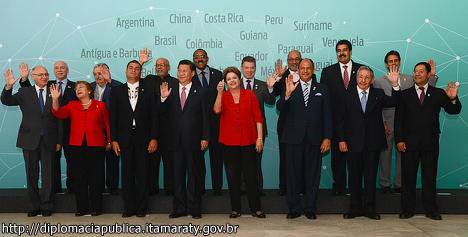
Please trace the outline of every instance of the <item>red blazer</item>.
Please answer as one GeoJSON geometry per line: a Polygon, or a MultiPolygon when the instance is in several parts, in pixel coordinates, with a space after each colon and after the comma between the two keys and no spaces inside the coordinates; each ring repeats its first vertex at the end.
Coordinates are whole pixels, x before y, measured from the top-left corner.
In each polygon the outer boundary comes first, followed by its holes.
{"type": "Polygon", "coordinates": [[[69,145],[80,146],[82,145],[83,137],[86,133],[86,138],[87,146],[92,146],[105,147],[107,143],[110,143],[110,129],[103,129],[106,128],[110,128],[109,121],[109,112],[104,102],[93,100],[91,104],[85,112],[79,100],[70,101],[67,105],[61,107],[56,111],[52,110],[53,113],[57,118],[62,119],[70,118],[71,122],[69,145]]]}
{"type": "Polygon", "coordinates": [[[235,105],[231,92],[228,90],[223,92],[221,102],[222,100],[222,108],[220,112],[220,129],[219,142],[231,146],[246,146],[255,143],[257,139],[257,135],[256,122],[264,123],[259,107],[258,101],[255,95],[251,90],[241,89],[239,103],[235,105]]]}

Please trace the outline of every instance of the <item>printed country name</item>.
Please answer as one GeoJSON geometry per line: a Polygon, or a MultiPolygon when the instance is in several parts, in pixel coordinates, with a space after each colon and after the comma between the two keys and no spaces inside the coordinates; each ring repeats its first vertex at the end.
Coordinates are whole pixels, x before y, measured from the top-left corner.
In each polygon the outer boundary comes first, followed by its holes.
{"type": "Polygon", "coordinates": [[[155,36],[155,45],[177,45],[177,39],[176,35],[174,35],[169,37],[159,36],[155,36]]]}
{"type": "Polygon", "coordinates": [[[282,54],[287,54],[292,51],[295,50],[299,51],[302,54],[308,53],[312,53],[314,52],[313,48],[313,44],[307,45],[302,45],[292,46],[280,44],[278,44],[277,50],[278,54],[284,53],[282,54]]]}
{"type": "Polygon", "coordinates": [[[278,17],[267,15],[265,15],[265,25],[271,24],[272,25],[279,24],[283,24],[283,17],[278,17]]]}
{"type": "MultiPolygon", "coordinates": [[[[93,58],[99,60],[103,59],[118,58],[139,58],[139,50],[137,49],[131,48],[133,49],[127,49],[121,48],[117,50],[101,50],[96,48],[94,49],[88,50],[82,49],[81,54],[81,58],[93,58]]],[[[151,52],[148,56],[148,57],[152,57],[151,52]]]]}
{"type": "Polygon", "coordinates": [[[204,15],[204,19],[205,23],[237,23],[244,22],[244,16],[242,15],[237,14],[233,13],[229,13],[226,15],[221,14],[213,15],[207,13],[204,15]]]}
{"type": "Polygon", "coordinates": [[[186,48],[189,49],[195,49],[204,48],[202,49],[211,48],[223,48],[223,46],[222,41],[220,41],[217,39],[201,40],[203,39],[187,39],[186,42],[186,48]]]}
{"type": "Polygon", "coordinates": [[[155,24],[153,19],[147,19],[143,18],[135,19],[125,19],[117,18],[116,27],[119,27],[127,29],[132,28],[155,27],[154,26],[155,24]]]}
{"type": "Polygon", "coordinates": [[[304,22],[295,21],[293,22],[294,26],[294,31],[327,31],[332,30],[332,23],[330,22],[316,22],[318,23],[312,22],[308,22],[310,21],[304,22]]]}
{"type": "Polygon", "coordinates": [[[253,31],[247,32],[243,30],[241,31],[240,32],[240,40],[268,40],[268,36],[267,32],[255,32],[253,31]]]}
{"type": "Polygon", "coordinates": [[[258,61],[267,61],[268,55],[268,53],[262,53],[259,51],[255,52],[257,53],[247,53],[235,52],[235,61],[242,61],[243,58],[247,56],[251,56],[255,58],[258,61]]]}
{"type": "MultiPolygon", "coordinates": [[[[331,47],[335,48],[337,42],[343,39],[329,39],[328,37],[324,37],[323,39],[322,37],[324,47],[331,47]]],[[[360,36],[356,36],[356,38],[351,39],[347,39],[352,45],[353,46],[364,46],[364,39],[360,38],[358,37],[360,36]]]]}

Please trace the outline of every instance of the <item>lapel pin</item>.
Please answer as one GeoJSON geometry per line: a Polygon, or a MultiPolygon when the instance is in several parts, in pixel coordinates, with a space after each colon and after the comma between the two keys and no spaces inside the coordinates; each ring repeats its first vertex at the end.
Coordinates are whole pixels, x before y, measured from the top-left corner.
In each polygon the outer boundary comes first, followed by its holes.
{"type": "Polygon", "coordinates": [[[404,81],[406,81],[406,78],[404,78],[404,81]]]}
{"type": "Polygon", "coordinates": [[[194,90],[194,93],[196,93],[196,90],[194,90]]]}
{"type": "Polygon", "coordinates": [[[51,94],[48,94],[49,97],[51,97],[51,94]]]}
{"type": "Polygon", "coordinates": [[[144,91],[144,89],[141,90],[144,91]]]}
{"type": "Polygon", "coordinates": [[[430,95],[431,94],[426,95],[429,97],[430,95]]]}
{"type": "Polygon", "coordinates": [[[69,86],[67,86],[67,88],[72,88],[69,86]]]}
{"type": "Polygon", "coordinates": [[[313,89],[315,92],[316,88],[316,87],[314,87],[313,89]]]}
{"type": "Polygon", "coordinates": [[[96,107],[99,107],[97,104],[96,107]]]}

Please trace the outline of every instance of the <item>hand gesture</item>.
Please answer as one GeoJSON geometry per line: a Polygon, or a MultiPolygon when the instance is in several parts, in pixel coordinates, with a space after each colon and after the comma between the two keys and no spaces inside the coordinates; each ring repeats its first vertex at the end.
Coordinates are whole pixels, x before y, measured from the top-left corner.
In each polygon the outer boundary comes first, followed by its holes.
{"type": "Polygon", "coordinates": [[[102,73],[103,76],[105,80],[109,83],[112,81],[109,69],[107,66],[103,66],[103,70],[104,69],[102,73]]]}
{"type": "Polygon", "coordinates": [[[25,81],[29,78],[28,77],[30,72],[30,69],[28,69],[28,64],[23,62],[21,62],[19,66],[20,72],[20,76],[24,82],[25,81]]]}
{"type": "Polygon", "coordinates": [[[151,139],[148,146],[148,151],[149,153],[153,153],[157,150],[157,146],[158,146],[157,140],[153,139],[151,139]]]}
{"type": "Polygon", "coordinates": [[[266,82],[269,89],[273,89],[274,86],[276,82],[278,82],[281,78],[279,77],[278,79],[278,73],[276,72],[277,73],[272,73],[270,77],[268,78],[266,75],[266,82]]]}
{"type": "Polygon", "coordinates": [[[51,84],[50,87],[50,92],[53,100],[58,100],[61,94],[61,90],[58,90],[57,85],[55,84],[51,84]]]}
{"type": "Polygon", "coordinates": [[[339,142],[339,148],[341,152],[346,152],[348,151],[347,144],[347,143],[343,141],[344,142],[339,142]]]}
{"type": "Polygon", "coordinates": [[[160,93],[162,98],[165,98],[169,96],[172,90],[172,88],[169,88],[168,90],[168,84],[167,82],[163,82],[160,87],[160,93]]]}
{"type": "Polygon", "coordinates": [[[393,66],[389,68],[389,73],[387,74],[386,75],[390,82],[391,82],[392,86],[398,86],[399,82],[398,83],[399,75],[399,74],[401,70],[397,69],[397,67],[398,66],[394,65],[393,66]]]}
{"type": "Polygon", "coordinates": [[[449,98],[452,100],[456,98],[458,89],[459,89],[460,85],[460,83],[457,87],[456,84],[454,81],[449,81],[451,82],[447,84],[448,88],[449,89],[444,89],[444,90],[449,98]]]}
{"type": "Polygon", "coordinates": [[[14,84],[19,80],[19,77],[15,79],[13,73],[11,69],[7,69],[5,74],[4,72],[4,74],[6,81],[6,89],[11,89],[14,84]]]}
{"type": "Polygon", "coordinates": [[[389,136],[390,135],[390,131],[391,131],[389,127],[384,123],[385,131],[386,136],[389,136]]]}
{"type": "Polygon", "coordinates": [[[148,48],[146,47],[144,47],[144,48],[140,50],[140,54],[139,59],[140,64],[142,65],[147,62],[151,60],[153,58],[148,58],[148,54],[149,55],[151,51],[146,49],[148,48]]]}
{"type": "Polygon", "coordinates": [[[290,97],[292,93],[296,88],[299,84],[299,83],[294,84],[293,80],[293,76],[291,73],[286,80],[286,90],[285,95],[286,97],[290,97]]]}
{"type": "Polygon", "coordinates": [[[201,140],[201,149],[202,151],[205,150],[209,143],[209,141],[207,140],[201,140]]]}
{"type": "Polygon", "coordinates": [[[428,61],[429,65],[430,63],[431,69],[430,76],[435,76],[436,74],[436,62],[431,59],[431,60],[428,61]]]}
{"type": "Polygon", "coordinates": [[[223,92],[225,88],[224,79],[218,83],[217,88],[218,93],[222,93],[223,92]]]}
{"type": "Polygon", "coordinates": [[[406,151],[406,147],[405,142],[401,142],[397,143],[397,148],[400,152],[404,152],[406,151]]]}
{"type": "Polygon", "coordinates": [[[255,148],[257,153],[260,153],[263,149],[263,140],[261,139],[257,139],[256,142],[256,146],[255,148]]]}
{"type": "Polygon", "coordinates": [[[283,69],[282,66],[282,60],[280,59],[278,59],[276,63],[275,61],[275,66],[277,75],[278,77],[282,77],[282,76],[285,72],[287,67],[286,65],[283,69]]]}
{"type": "Polygon", "coordinates": [[[331,140],[326,138],[327,139],[324,139],[321,145],[320,150],[321,148],[321,153],[323,153],[327,152],[330,148],[331,144],[331,140]]]}
{"type": "Polygon", "coordinates": [[[120,156],[120,152],[121,152],[119,144],[117,141],[112,141],[111,146],[112,144],[112,148],[117,156],[120,156]]]}

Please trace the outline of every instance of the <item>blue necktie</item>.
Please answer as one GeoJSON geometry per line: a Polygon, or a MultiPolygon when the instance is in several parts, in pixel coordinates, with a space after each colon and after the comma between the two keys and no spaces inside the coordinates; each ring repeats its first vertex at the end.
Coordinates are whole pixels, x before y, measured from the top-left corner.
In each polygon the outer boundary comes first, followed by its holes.
{"type": "Polygon", "coordinates": [[[366,91],[362,91],[363,96],[362,96],[361,100],[361,104],[363,111],[364,112],[365,112],[367,100],[366,99],[366,93],[367,93],[366,91]]]}
{"type": "Polygon", "coordinates": [[[305,107],[307,107],[309,96],[309,92],[308,83],[306,82],[304,82],[305,86],[304,84],[305,87],[303,92],[305,107]]]}
{"type": "Polygon", "coordinates": [[[59,83],[58,90],[59,92],[60,90],[60,96],[62,96],[64,92],[62,89],[62,86],[63,82],[57,82],[59,83]]]}
{"type": "MultiPolygon", "coordinates": [[[[39,89],[39,99],[41,111],[42,115],[43,114],[44,108],[44,104],[43,93],[44,89],[39,89]]],[[[41,126],[41,135],[43,135],[43,129],[41,126]]]]}
{"type": "Polygon", "coordinates": [[[208,90],[208,85],[207,78],[205,76],[205,72],[203,71],[201,72],[202,76],[202,84],[204,85],[202,85],[205,90],[208,90]]]}

